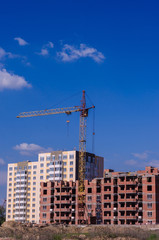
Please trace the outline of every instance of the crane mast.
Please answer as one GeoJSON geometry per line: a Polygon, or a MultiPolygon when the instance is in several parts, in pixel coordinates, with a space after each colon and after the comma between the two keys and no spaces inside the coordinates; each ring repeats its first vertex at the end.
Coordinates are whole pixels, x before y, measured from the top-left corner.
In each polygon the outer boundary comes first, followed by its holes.
{"type": "Polygon", "coordinates": [[[88,113],[88,109],[86,109],[86,101],[85,96],[85,92],[83,89],[83,93],[81,103],[80,121],[80,125],[79,140],[79,171],[78,169],[79,177],[79,192],[84,192],[84,185],[85,173],[86,155],[86,131],[87,121],[88,113]]]}

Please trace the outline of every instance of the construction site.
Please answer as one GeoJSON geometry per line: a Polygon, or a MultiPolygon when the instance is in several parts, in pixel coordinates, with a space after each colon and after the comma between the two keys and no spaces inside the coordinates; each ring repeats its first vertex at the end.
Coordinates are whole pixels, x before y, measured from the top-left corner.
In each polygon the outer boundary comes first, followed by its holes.
{"type": "MultiPolygon", "coordinates": [[[[40,153],[38,157],[38,162],[21,162],[8,165],[8,174],[6,216],[6,221],[14,221],[24,223],[47,224],[60,224],[73,225],[92,224],[123,225],[128,224],[132,225],[151,224],[155,224],[159,223],[159,210],[158,206],[159,198],[159,169],[148,166],[145,170],[134,172],[115,172],[110,169],[104,169],[104,158],[93,153],[86,152],[86,130],[88,114],[91,109],[95,109],[95,106],[86,107],[86,102],[85,91],[82,92],[81,106],[53,109],[20,113],[16,118],[25,118],[58,114],[70,114],[76,112],[80,113],[79,150],[80,151],[57,151],[45,153],[40,153]]],[[[94,128],[92,135],[95,135],[94,128]]]]}

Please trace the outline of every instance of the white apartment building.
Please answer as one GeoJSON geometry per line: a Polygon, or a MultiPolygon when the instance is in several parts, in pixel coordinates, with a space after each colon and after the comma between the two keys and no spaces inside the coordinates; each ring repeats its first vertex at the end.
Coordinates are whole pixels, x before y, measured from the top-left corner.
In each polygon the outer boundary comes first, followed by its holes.
{"type": "MultiPolygon", "coordinates": [[[[37,162],[31,162],[29,161],[16,163],[12,164],[8,164],[7,190],[6,220],[6,221],[13,220],[17,221],[26,222],[39,223],[40,193],[40,182],[45,182],[51,180],[59,181],[63,180],[70,181],[74,181],[78,179],[78,168],[79,152],[74,150],[75,151],[56,151],[48,153],[39,153],[37,162]]],[[[86,179],[91,180],[96,177],[103,177],[104,161],[103,157],[98,157],[90,153],[86,153],[86,179]]]]}

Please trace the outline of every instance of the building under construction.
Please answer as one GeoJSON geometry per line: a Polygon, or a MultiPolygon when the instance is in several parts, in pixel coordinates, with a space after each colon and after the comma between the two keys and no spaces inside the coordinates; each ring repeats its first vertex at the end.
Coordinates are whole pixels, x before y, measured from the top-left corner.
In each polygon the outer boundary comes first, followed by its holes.
{"type": "Polygon", "coordinates": [[[104,170],[104,178],[96,178],[91,181],[85,180],[85,198],[83,207],[79,205],[78,200],[79,192],[78,181],[74,182],[70,181],[70,182],[63,181],[59,182],[54,182],[50,181],[41,183],[40,212],[40,223],[73,224],[140,224],[155,224],[159,223],[159,171],[157,168],[147,167],[143,171],[131,172],[115,172],[112,170],[104,170]]]}

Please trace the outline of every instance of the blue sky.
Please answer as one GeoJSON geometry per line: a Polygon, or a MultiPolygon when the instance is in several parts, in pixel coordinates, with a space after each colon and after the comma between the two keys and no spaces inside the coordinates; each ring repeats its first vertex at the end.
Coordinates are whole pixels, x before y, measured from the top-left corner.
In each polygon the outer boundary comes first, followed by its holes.
{"type": "MultiPolygon", "coordinates": [[[[55,1],[6,1],[1,1],[0,14],[0,109],[1,114],[0,135],[0,199],[4,199],[6,192],[6,174],[7,164],[25,160],[37,160],[37,153],[41,151],[78,148],[79,124],[79,113],[70,115],[69,135],[67,135],[67,122],[68,118],[64,115],[25,119],[17,119],[16,115],[23,111],[39,110],[54,107],[79,105],[82,91],[84,88],[96,107],[95,114],[95,153],[105,157],[105,168],[111,168],[122,171],[128,171],[142,169],[147,165],[153,165],[159,167],[159,152],[158,148],[159,118],[158,104],[159,100],[159,73],[158,69],[159,61],[159,32],[158,1],[135,0],[131,1],[106,0],[84,1],[63,0],[55,1]]],[[[92,122],[93,114],[90,110],[88,122],[87,150],[91,152],[92,140],[92,122]]],[[[88,107],[91,104],[87,98],[88,107]]]]}

